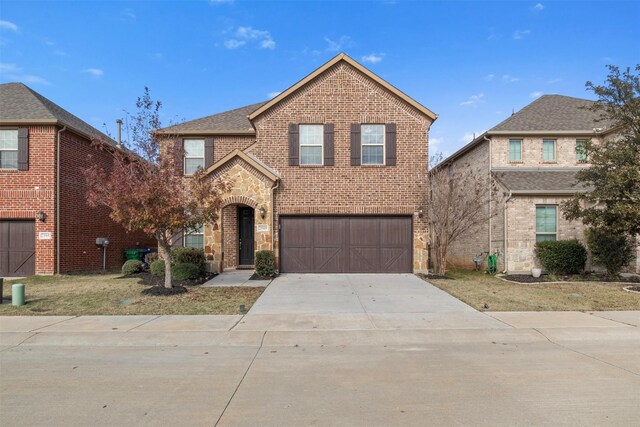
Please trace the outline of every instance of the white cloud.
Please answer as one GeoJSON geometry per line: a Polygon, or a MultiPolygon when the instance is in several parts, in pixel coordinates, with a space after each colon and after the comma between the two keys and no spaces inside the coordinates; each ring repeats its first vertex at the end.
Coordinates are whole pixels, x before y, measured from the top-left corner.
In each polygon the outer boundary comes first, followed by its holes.
{"type": "Polygon", "coordinates": [[[130,8],[126,8],[121,12],[121,16],[124,18],[129,19],[136,19],[136,14],[134,10],[130,8]]]}
{"type": "Polygon", "coordinates": [[[270,99],[274,98],[280,94],[282,92],[276,91],[272,92],[269,92],[267,95],[270,99]]]}
{"type": "Polygon", "coordinates": [[[535,11],[540,11],[544,10],[545,6],[541,3],[536,3],[538,4],[534,5],[532,9],[535,11]]]}
{"type": "Polygon", "coordinates": [[[515,40],[519,40],[523,39],[527,36],[531,34],[531,30],[516,30],[513,34],[513,39],[515,40]]]}
{"type": "Polygon", "coordinates": [[[30,84],[35,84],[50,85],[50,82],[42,77],[34,75],[28,74],[23,73],[23,69],[15,64],[9,63],[0,63],[0,74],[1,74],[8,79],[30,84]]]}
{"type": "Polygon", "coordinates": [[[9,21],[4,20],[0,20],[0,29],[5,29],[18,32],[18,26],[15,24],[9,21]]]}
{"type": "Polygon", "coordinates": [[[541,97],[544,93],[540,91],[535,91],[531,93],[530,93],[529,97],[533,99],[535,99],[541,97]]]}
{"type": "Polygon", "coordinates": [[[485,76],[485,80],[488,81],[492,81],[495,77],[495,75],[493,74],[487,74],[489,75],[485,76]]]}
{"type": "Polygon", "coordinates": [[[514,83],[520,81],[520,80],[518,77],[512,76],[508,74],[506,74],[502,76],[502,78],[503,82],[508,83],[514,83]]]}
{"type": "Polygon", "coordinates": [[[149,58],[155,61],[162,61],[164,58],[164,54],[160,52],[156,52],[156,53],[151,54],[150,53],[149,58]]]}
{"type": "Polygon", "coordinates": [[[102,69],[96,68],[89,68],[82,71],[90,75],[95,78],[98,78],[103,76],[104,75],[104,71],[102,69]]]}
{"type": "Polygon", "coordinates": [[[469,131],[464,133],[462,137],[459,138],[459,142],[465,144],[470,142],[476,138],[478,136],[482,134],[480,131],[472,132],[469,131]]]}
{"type": "Polygon", "coordinates": [[[362,56],[361,58],[362,62],[367,63],[375,64],[381,62],[383,59],[385,55],[384,53],[370,53],[372,54],[362,56]]]}
{"type": "Polygon", "coordinates": [[[546,82],[549,84],[554,84],[559,82],[562,80],[559,78],[553,78],[555,79],[551,79],[546,82]]]}
{"type": "Polygon", "coordinates": [[[276,46],[276,43],[273,39],[269,31],[255,29],[251,27],[239,26],[234,33],[234,38],[231,38],[224,41],[224,46],[228,49],[236,49],[246,45],[253,40],[259,43],[260,48],[273,50],[276,46]]]}
{"type": "Polygon", "coordinates": [[[329,52],[338,52],[344,50],[344,48],[353,46],[353,42],[349,36],[342,36],[337,40],[333,40],[328,37],[324,37],[324,39],[327,44],[326,51],[329,52]]]}
{"type": "Polygon", "coordinates": [[[443,143],[443,138],[434,137],[430,137],[429,140],[429,142],[430,148],[435,149],[435,148],[443,143]]]}
{"type": "Polygon", "coordinates": [[[461,106],[476,106],[479,104],[484,102],[484,94],[482,93],[478,93],[480,94],[470,96],[468,100],[460,103],[461,106]]]}

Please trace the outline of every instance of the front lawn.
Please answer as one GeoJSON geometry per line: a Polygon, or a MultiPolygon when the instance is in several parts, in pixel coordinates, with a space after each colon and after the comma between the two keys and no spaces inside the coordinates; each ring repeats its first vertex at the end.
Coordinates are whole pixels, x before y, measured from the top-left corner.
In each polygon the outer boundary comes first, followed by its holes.
{"type": "Polygon", "coordinates": [[[625,285],[620,284],[595,282],[550,284],[541,283],[531,284],[509,283],[482,272],[462,270],[450,270],[446,275],[451,279],[425,279],[439,288],[477,309],[483,311],[589,311],[640,310],[640,294],[628,292],[622,289],[625,285]]]}
{"type": "Polygon", "coordinates": [[[35,276],[24,279],[11,281],[5,280],[3,294],[4,302],[0,307],[0,315],[148,315],[240,314],[239,305],[245,305],[247,311],[264,291],[264,287],[249,287],[203,288],[199,286],[186,286],[188,292],[169,296],[142,295],[142,291],[150,286],[140,284],[141,278],[123,277],[119,274],[76,274],[59,276],[35,276]],[[26,304],[21,307],[15,307],[10,304],[12,283],[24,283],[26,287],[26,304]]]}

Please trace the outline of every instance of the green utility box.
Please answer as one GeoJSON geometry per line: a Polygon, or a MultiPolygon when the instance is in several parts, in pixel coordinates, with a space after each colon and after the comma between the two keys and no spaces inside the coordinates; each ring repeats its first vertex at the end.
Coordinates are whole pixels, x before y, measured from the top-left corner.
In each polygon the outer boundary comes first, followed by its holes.
{"type": "Polygon", "coordinates": [[[140,249],[128,249],[130,250],[125,250],[124,253],[125,261],[128,260],[138,260],[143,261],[144,250],[140,249]]]}
{"type": "Polygon", "coordinates": [[[17,306],[21,306],[25,304],[25,285],[23,284],[16,284],[12,285],[12,305],[17,306]]]}

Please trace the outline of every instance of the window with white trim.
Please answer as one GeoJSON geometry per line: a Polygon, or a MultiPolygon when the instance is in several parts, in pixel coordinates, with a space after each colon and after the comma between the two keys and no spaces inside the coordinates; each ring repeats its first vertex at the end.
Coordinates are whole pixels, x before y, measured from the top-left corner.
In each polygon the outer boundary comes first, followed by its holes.
{"type": "Polygon", "coordinates": [[[582,163],[588,162],[587,161],[587,150],[586,148],[587,144],[587,140],[581,139],[583,140],[576,140],[576,158],[577,162],[582,163]]]}
{"type": "Polygon", "coordinates": [[[554,162],[556,158],[556,140],[550,139],[547,139],[543,140],[543,161],[546,162],[554,162]]]}
{"type": "Polygon", "coordinates": [[[200,249],[204,249],[204,225],[199,225],[194,228],[184,232],[184,238],[183,242],[185,247],[191,247],[200,249]]]}
{"type": "Polygon", "coordinates": [[[0,130],[0,169],[18,169],[18,130],[0,130]]]}
{"type": "Polygon", "coordinates": [[[509,142],[509,162],[522,162],[522,140],[511,139],[509,142]]]}
{"type": "Polygon", "coordinates": [[[323,143],[324,129],[323,125],[299,125],[299,132],[300,155],[299,164],[301,165],[323,165],[323,143]]]}
{"type": "Polygon", "coordinates": [[[361,165],[384,165],[385,126],[381,124],[363,124],[361,127],[361,165]]]}
{"type": "Polygon", "coordinates": [[[184,139],[184,175],[193,175],[200,168],[204,168],[205,159],[204,161],[204,139],[184,139]]]}
{"type": "Polygon", "coordinates": [[[536,205],[536,242],[551,240],[557,240],[557,206],[553,205],[536,205]]]}

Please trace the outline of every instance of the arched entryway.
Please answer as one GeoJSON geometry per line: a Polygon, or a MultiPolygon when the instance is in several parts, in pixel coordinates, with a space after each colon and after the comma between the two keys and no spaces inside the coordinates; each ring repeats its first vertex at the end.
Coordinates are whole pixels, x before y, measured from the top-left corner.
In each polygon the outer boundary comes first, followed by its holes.
{"type": "Polygon", "coordinates": [[[222,210],[221,220],[222,236],[222,263],[224,269],[235,268],[252,268],[254,264],[255,242],[255,209],[249,205],[243,204],[231,204],[226,206],[222,210]]]}

